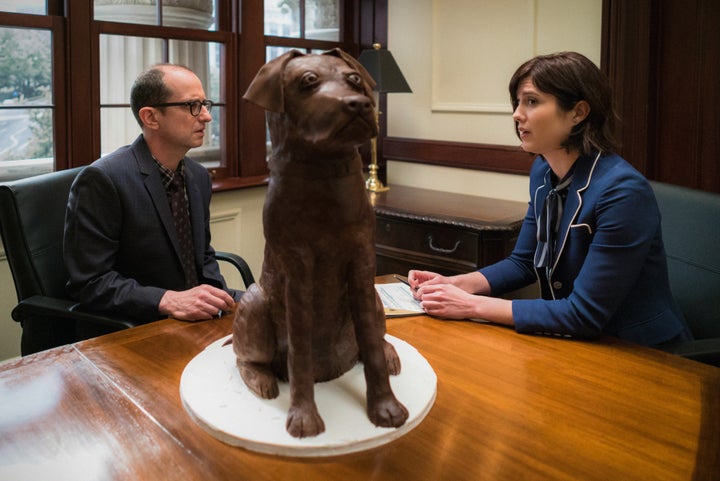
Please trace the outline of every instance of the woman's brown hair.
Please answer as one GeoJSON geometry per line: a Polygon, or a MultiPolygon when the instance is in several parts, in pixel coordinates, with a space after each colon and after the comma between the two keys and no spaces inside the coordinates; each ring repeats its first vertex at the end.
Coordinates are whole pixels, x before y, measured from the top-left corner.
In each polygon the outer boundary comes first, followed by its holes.
{"type": "Polygon", "coordinates": [[[594,63],[584,56],[575,52],[561,52],[548,55],[537,56],[522,64],[511,77],[509,88],[513,110],[518,106],[518,88],[523,81],[530,79],[536,88],[555,97],[560,108],[568,112],[580,101],[586,101],[591,109],[587,118],[574,127],[569,136],[562,146],[569,150],[575,149],[586,155],[591,155],[594,151],[607,152],[615,150],[614,127],[617,116],[613,106],[612,93],[607,78],[594,63]]]}

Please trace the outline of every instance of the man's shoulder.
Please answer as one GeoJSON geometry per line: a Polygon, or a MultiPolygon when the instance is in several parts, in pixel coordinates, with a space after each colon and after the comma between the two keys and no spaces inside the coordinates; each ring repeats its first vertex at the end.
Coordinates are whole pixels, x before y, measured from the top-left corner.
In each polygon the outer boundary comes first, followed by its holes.
{"type": "Polygon", "coordinates": [[[124,175],[129,172],[138,171],[139,160],[143,155],[143,149],[144,141],[139,137],[135,142],[118,148],[114,151],[101,157],[93,162],[90,166],[100,170],[112,176],[117,175],[124,175]]]}
{"type": "Polygon", "coordinates": [[[90,166],[104,170],[111,169],[120,165],[126,164],[127,158],[134,156],[130,145],[125,145],[108,154],[104,155],[100,158],[94,161],[90,166]]]}
{"type": "Polygon", "coordinates": [[[188,177],[195,185],[210,186],[211,182],[210,174],[205,166],[194,160],[186,156],[183,161],[186,174],[190,174],[188,177]]]}

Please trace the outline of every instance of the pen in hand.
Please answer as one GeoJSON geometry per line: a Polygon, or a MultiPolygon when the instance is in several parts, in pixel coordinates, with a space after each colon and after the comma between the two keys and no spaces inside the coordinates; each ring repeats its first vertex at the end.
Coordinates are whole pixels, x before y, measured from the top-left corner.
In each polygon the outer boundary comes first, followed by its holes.
{"type": "Polygon", "coordinates": [[[393,275],[394,278],[405,284],[413,290],[417,290],[411,286],[407,278],[403,276],[397,275],[393,275]]]}

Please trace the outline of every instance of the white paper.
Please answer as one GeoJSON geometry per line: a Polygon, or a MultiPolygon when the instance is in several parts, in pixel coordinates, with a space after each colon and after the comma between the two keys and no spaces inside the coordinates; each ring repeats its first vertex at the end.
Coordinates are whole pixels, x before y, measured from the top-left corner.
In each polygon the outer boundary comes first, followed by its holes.
{"type": "Polygon", "coordinates": [[[390,316],[397,315],[423,314],[424,312],[419,302],[413,297],[409,286],[403,283],[389,283],[387,284],[376,284],[375,287],[379,295],[385,309],[386,315],[390,316]]]}

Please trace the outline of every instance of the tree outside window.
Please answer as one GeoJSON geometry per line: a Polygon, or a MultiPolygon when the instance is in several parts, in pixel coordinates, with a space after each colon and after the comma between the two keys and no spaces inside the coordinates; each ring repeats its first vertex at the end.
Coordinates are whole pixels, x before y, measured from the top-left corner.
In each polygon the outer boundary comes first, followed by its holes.
{"type": "Polygon", "coordinates": [[[33,29],[7,28],[0,28],[0,180],[4,180],[53,171],[53,113],[52,90],[51,35],[49,31],[33,29]]]}

